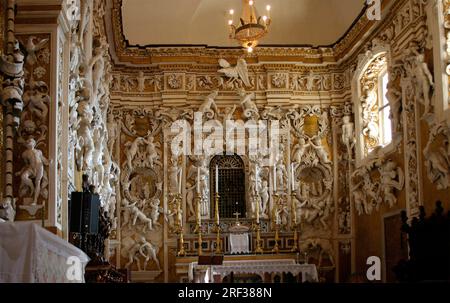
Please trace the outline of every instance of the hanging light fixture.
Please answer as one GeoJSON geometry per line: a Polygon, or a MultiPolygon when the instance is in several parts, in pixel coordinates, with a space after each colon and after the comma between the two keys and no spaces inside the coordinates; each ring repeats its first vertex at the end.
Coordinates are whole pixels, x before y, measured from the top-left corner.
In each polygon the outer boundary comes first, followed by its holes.
{"type": "Polygon", "coordinates": [[[242,16],[240,18],[238,27],[234,25],[234,9],[230,9],[228,24],[230,27],[230,39],[236,39],[250,54],[258,44],[259,40],[267,34],[271,21],[270,12],[271,8],[270,4],[266,6],[266,15],[258,16],[255,7],[255,0],[242,0],[243,4],[242,16]]]}

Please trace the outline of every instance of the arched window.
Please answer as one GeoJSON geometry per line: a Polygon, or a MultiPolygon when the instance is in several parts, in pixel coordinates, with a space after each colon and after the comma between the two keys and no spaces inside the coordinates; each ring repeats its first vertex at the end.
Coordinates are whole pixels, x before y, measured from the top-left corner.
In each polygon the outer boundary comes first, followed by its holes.
{"type": "Polygon", "coordinates": [[[391,110],[389,101],[386,96],[389,82],[388,65],[387,52],[382,52],[370,58],[366,57],[364,61],[360,62],[359,71],[355,76],[357,81],[354,82],[355,88],[353,92],[354,101],[357,108],[356,113],[357,149],[357,162],[359,163],[374,151],[387,146],[392,142],[393,136],[393,128],[391,118],[391,110]]]}
{"type": "Polygon", "coordinates": [[[213,157],[210,163],[210,173],[211,203],[211,217],[214,218],[215,210],[215,202],[214,197],[216,190],[216,164],[218,167],[218,190],[220,198],[219,201],[219,214],[220,218],[235,218],[234,214],[238,212],[242,218],[246,215],[245,188],[245,168],[243,160],[237,155],[218,155],[213,157]]]}
{"type": "Polygon", "coordinates": [[[389,80],[389,76],[386,68],[379,76],[378,84],[380,92],[379,98],[379,105],[378,109],[379,115],[378,114],[380,134],[379,145],[384,147],[392,142],[392,123],[390,113],[391,108],[388,100],[386,96],[387,92],[387,87],[389,80]]]}

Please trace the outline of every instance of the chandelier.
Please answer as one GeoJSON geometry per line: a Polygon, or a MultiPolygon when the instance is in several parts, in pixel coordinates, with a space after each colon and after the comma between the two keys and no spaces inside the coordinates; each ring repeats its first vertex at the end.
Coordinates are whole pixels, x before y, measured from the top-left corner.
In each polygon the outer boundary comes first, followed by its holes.
{"type": "Polygon", "coordinates": [[[229,13],[230,17],[228,24],[230,27],[230,39],[236,39],[250,54],[258,44],[258,40],[265,36],[268,32],[268,28],[271,22],[270,14],[271,6],[267,4],[266,9],[267,14],[262,16],[257,16],[255,5],[255,0],[243,0],[243,6],[242,15],[239,21],[239,26],[233,25],[234,9],[230,9],[229,13]]]}

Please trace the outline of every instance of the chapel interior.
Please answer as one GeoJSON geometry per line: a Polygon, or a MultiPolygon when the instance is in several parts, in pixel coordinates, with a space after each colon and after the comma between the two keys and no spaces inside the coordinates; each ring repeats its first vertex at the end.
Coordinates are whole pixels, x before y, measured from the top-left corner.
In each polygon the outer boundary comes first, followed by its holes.
{"type": "Polygon", "coordinates": [[[0,0],[0,164],[0,282],[184,283],[388,283],[450,280],[450,0],[25,0],[0,0]]]}

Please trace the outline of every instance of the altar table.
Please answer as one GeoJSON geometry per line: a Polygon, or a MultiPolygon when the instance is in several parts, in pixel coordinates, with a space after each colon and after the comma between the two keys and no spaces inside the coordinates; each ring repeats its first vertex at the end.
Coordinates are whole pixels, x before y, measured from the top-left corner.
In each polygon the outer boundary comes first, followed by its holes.
{"type": "Polygon", "coordinates": [[[85,253],[73,245],[48,231],[37,224],[32,222],[8,222],[4,223],[0,223],[0,283],[39,283],[43,282],[52,283],[79,283],[84,282],[84,277],[85,267],[90,259],[85,253]]]}
{"type": "Polygon", "coordinates": [[[269,260],[250,260],[228,261],[224,261],[222,265],[204,266],[200,266],[195,262],[190,263],[188,274],[189,281],[194,281],[194,272],[198,269],[205,269],[213,275],[219,275],[222,279],[231,273],[238,274],[255,274],[263,277],[265,273],[274,274],[291,273],[294,277],[301,273],[302,275],[302,282],[318,282],[318,274],[316,266],[313,264],[297,264],[295,260],[283,259],[278,260],[274,259],[269,260]]]}

